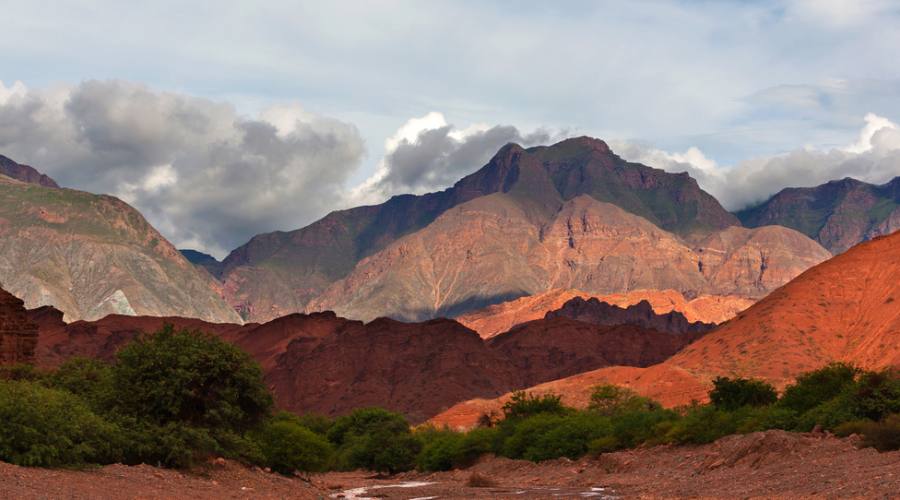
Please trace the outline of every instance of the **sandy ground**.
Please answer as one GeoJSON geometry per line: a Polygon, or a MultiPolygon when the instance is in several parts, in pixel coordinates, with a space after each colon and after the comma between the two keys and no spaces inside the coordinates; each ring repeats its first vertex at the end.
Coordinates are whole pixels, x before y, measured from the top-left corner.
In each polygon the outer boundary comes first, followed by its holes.
{"type": "Polygon", "coordinates": [[[690,447],[657,447],[613,453],[574,461],[562,459],[537,464],[488,456],[468,469],[429,474],[413,472],[380,479],[367,472],[330,473],[313,476],[312,483],[296,478],[291,479],[234,464],[220,462],[190,474],[144,466],[129,467],[118,465],[83,471],[25,468],[0,463],[0,498],[32,499],[37,498],[117,498],[285,498],[358,499],[363,498],[418,499],[457,498],[796,498],[900,498],[900,452],[879,453],[872,449],[856,449],[854,438],[842,439],[827,436],[771,431],[740,436],[732,436],[709,445],[690,447]]]}

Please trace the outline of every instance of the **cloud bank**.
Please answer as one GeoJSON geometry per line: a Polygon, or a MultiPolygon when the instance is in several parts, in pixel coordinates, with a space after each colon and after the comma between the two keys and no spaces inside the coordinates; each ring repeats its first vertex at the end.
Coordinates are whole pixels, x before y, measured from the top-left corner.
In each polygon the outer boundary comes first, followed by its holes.
{"type": "Polygon", "coordinates": [[[231,105],[183,94],[155,91],[143,85],[124,81],[89,81],[78,85],[32,90],[18,82],[8,87],[0,83],[0,152],[19,161],[29,163],[55,178],[64,186],[117,195],[142,211],[149,221],[178,246],[200,249],[221,256],[259,232],[300,227],[320,216],[342,197],[345,182],[361,162],[366,148],[356,126],[306,111],[296,103],[267,109],[255,118],[240,116],[231,105]]]}
{"type": "Polygon", "coordinates": [[[713,195],[729,210],[737,210],[762,201],[786,187],[812,187],[834,180],[849,177],[876,184],[885,183],[900,174],[900,128],[889,119],[870,113],[864,117],[864,124],[856,140],[842,147],[826,149],[804,148],[776,156],[746,160],[733,166],[721,166],[694,146],[683,153],[673,153],[638,143],[622,141],[611,141],[611,147],[624,158],[674,172],[686,171],[697,180],[701,187],[713,195]]]}
{"type": "Polygon", "coordinates": [[[422,117],[410,119],[395,133],[385,141],[385,155],[373,175],[353,191],[350,199],[362,203],[376,203],[396,194],[409,193],[419,194],[443,189],[486,164],[495,153],[507,143],[514,142],[526,147],[551,143],[562,137],[561,133],[540,129],[526,133],[513,126],[476,124],[461,129],[447,123],[444,115],[438,112],[431,112],[422,117]]]}

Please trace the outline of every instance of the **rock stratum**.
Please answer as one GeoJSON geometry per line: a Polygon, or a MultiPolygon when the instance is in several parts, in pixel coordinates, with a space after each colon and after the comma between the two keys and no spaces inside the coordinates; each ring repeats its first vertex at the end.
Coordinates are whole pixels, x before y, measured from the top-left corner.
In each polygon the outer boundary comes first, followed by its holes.
{"type": "MultiPolygon", "coordinates": [[[[620,294],[602,295],[596,297],[599,301],[622,307],[627,307],[646,300],[657,314],[665,314],[676,311],[682,314],[690,322],[713,323],[717,324],[725,322],[754,303],[752,299],[735,296],[716,296],[704,295],[688,301],[681,292],[670,290],[637,290],[620,294]]],[[[506,331],[516,325],[529,321],[542,318],[549,312],[560,308],[572,298],[578,297],[590,299],[593,295],[579,290],[555,289],[549,291],[504,302],[464,314],[455,318],[458,322],[476,331],[485,339],[506,331]]]]}
{"type": "MultiPolygon", "coordinates": [[[[595,370],[534,386],[530,390],[537,393],[558,393],[569,405],[582,406],[587,404],[591,388],[597,384],[606,383],[628,386],[669,406],[704,400],[714,377],[722,375],[761,378],[781,389],[800,374],[836,361],[848,362],[867,369],[900,366],[900,232],[863,243],[809,270],[664,362],[647,368],[613,367],[595,370]]],[[[481,413],[498,409],[509,395],[493,400],[474,400],[459,404],[434,419],[435,424],[472,425],[481,413]]]]}
{"type": "Polygon", "coordinates": [[[0,175],[0,280],[9,291],[23,299],[29,308],[52,305],[65,313],[66,320],[97,319],[109,314],[119,314],[198,317],[211,321],[239,322],[240,318],[222,298],[221,288],[210,276],[200,272],[192,265],[131,206],[113,197],[19,181],[0,175]]]}
{"type": "Polygon", "coordinates": [[[38,336],[38,327],[29,318],[22,300],[0,288],[0,364],[34,363],[38,336]]]}
{"type": "Polygon", "coordinates": [[[165,325],[206,331],[242,348],[261,364],[266,381],[280,407],[300,413],[313,412],[339,416],[356,408],[375,405],[401,412],[418,423],[462,401],[477,397],[497,397],[509,391],[603,367],[617,365],[647,366],[659,363],[701,336],[702,332],[667,333],[632,325],[598,325],[561,317],[533,320],[487,340],[452,319],[436,319],[418,323],[404,323],[384,318],[367,323],[339,318],[333,313],[293,314],[262,324],[210,323],[190,318],[110,315],[96,321],[63,322],[61,313],[48,306],[28,311],[29,320],[38,326],[40,334],[35,356],[39,365],[54,366],[74,356],[111,360],[120,348],[144,332],[153,332],[165,325]]]}
{"type": "Polygon", "coordinates": [[[834,181],[812,188],[786,188],[760,205],[740,211],[737,215],[746,226],[751,227],[775,224],[795,229],[816,240],[833,253],[840,253],[861,242],[900,230],[900,176],[883,185],[873,185],[850,178],[834,181]]]}
{"type": "MultiPolygon", "coordinates": [[[[666,234],[692,241],[741,223],[685,173],[673,174],[639,164],[626,162],[614,154],[603,141],[584,137],[562,141],[552,146],[525,149],[513,143],[502,148],[487,165],[443,191],[419,196],[397,196],[380,205],[335,212],[301,230],[261,234],[231,253],[224,261],[220,275],[229,299],[250,321],[264,321],[293,312],[318,309],[323,304],[331,304],[342,279],[358,283],[364,262],[375,260],[386,266],[386,260],[402,251],[395,243],[409,247],[412,241],[397,241],[436,225],[461,224],[457,216],[483,214],[458,231],[476,234],[491,223],[493,245],[500,244],[506,236],[517,237],[516,243],[497,250],[501,253],[517,252],[523,244],[531,246],[547,231],[566,232],[565,227],[551,227],[554,220],[563,223],[576,198],[589,198],[597,202],[616,206],[666,234]]],[[[422,318],[479,306],[522,295],[530,291],[547,291],[554,280],[527,277],[479,285],[475,296],[464,298],[462,303],[449,303],[445,299],[459,294],[442,289],[429,298],[425,308],[408,316],[389,309],[376,315],[422,318]]],[[[676,282],[674,275],[644,288],[693,289],[699,282],[676,282]]],[[[561,259],[546,266],[564,268],[569,264],[561,259]]],[[[364,306],[359,319],[374,318],[364,306]]],[[[472,240],[462,240],[455,250],[460,250],[472,240]]],[[[627,275],[616,280],[617,285],[628,281],[627,275]]],[[[553,260],[561,255],[544,255],[553,260]]]]}

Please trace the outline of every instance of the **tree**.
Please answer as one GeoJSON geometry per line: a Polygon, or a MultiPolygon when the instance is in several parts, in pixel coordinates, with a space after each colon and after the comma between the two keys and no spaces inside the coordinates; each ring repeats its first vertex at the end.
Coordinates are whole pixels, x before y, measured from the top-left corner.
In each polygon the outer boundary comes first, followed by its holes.
{"type": "Polygon", "coordinates": [[[717,408],[725,410],[735,410],[745,406],[763,406],[771,404],[777,401],[777,394],[774,388],[769,384],[759,380],[740,378],[717,377],[713,382],[714,386],[713,390],[709,393],[710,399],[717,408]]]}
{"type": "Polygon", "coordinates": [[[174,423],[220,431],[243,432],[259,424],[270,412],[272,398],[263,382],[261,368],[247,354],[235,347],[205,333],[187,330],[175,331],[173,326],[167,325],[157,332],[140,338],[120,351],[113,369],[113,384],[117,410],[124,414],[159,425],[174,423]]]}

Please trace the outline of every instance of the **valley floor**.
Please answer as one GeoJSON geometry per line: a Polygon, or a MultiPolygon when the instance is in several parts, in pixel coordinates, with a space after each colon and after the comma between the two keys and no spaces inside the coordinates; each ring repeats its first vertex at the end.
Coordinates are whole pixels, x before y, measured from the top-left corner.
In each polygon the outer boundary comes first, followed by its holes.
{"type": "Polygon", "coordinates": [[[208,466],[201,474],[187,474],[145,466],[130,467],[115,465],[84,471],[34,469],[0,464],[0,498],[13,498],[406,498],[670,498],[674,497],[717,498],[900,498],[900,452],[879,453],[872,449],[857,449],[853,438],[843,439],[822,435],[770,431],[729,437],[709,445],[689,447],[666,446],[626,451],[573,461],[557,460],[537,464],[492,457],[481,460],[469,469],[429,474],[413,472],[379,480],[364,472],[330,473],[314,476],[312,484],[228,463],[208,466]],[[469,486],[474,474],[484,486],[469,486]]]}

